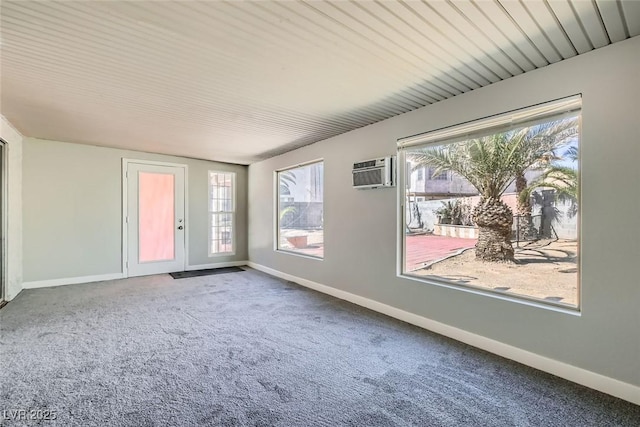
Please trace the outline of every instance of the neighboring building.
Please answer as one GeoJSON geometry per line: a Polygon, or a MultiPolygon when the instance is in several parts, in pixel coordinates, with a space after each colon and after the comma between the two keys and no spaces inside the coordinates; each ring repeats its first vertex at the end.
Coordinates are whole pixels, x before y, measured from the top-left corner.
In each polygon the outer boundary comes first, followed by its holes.
{"type": "MultiPolygon", "coordinates": [[[[407,162],[407,170],[411,171],[407,181],[409,190],[408,193],[411,198],[416,201],[435,200],[456,197],[466,197],[478,195],[478,192],[472,184],[464,178],[459,175],[449,171],[446,171],[439,174],[434,174],[435,168],[426,166],[420,167],[414,170],[414,166],[411,162],[407,162]]],[[[534,171],[530,170],[525,173],[526,181],[530,182],[540,175],[540,171],[534,171]]],[[[515,182],[512,182],[506,190],[504,194],[515,193],[515,182]]]]}

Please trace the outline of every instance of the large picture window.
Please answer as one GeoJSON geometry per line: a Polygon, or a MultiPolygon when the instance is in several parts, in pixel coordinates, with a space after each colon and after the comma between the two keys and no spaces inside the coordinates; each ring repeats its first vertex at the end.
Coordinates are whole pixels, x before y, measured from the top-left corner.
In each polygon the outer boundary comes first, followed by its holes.
{"type": "Polygon", "coordinates": [[[323,219],[323,162],[320,161],[294,167],[277,172],[276,182],[277,186],[277,250],[319,258],[324,258],[323,219]]]}
{"type": "Polygon", "coordinates": [[[566,99],[438,131],[400,140],[399,145],[400,165],[406,165],[407,181],[403,187],[402,270],[403,275],[429,282],[469,287],[570,308],[579,308],[578,252],[579,244],[579,192],[580,96],[566,99]],[[426,167],[430,172],[425,181],[418,181],[410,176],[426,167]]]}
{"type": "Polygon", "coordinates": [[[210,256],[225,255],[232,255],[235,251],[234,245],[235,235],[235,173],[229,172],[221,172],[209,171],[209,207],[210,227],[209,252],[210,256]]]}

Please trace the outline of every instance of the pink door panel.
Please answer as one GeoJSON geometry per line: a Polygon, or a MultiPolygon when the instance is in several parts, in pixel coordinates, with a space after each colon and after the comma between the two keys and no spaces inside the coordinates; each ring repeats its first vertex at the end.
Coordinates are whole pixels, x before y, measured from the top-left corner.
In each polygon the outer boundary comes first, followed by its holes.
{"type": "Polygon", "coordinates": [[[175,183],[173,174],[168,174],[145,172],[139,172],[139,199],[139,222],[138,226],[139,234],[139,262],[167,261],[175,259],[175,241],[174,230],[175,226],[174,209],[174,193],[175,183]]]}

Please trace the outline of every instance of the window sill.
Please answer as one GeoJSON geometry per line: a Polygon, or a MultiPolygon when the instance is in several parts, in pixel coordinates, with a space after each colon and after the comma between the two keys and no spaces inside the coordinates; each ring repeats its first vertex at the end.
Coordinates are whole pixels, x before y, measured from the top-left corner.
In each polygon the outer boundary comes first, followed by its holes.
{"type": "Polygon", "coordinates": [[[280,253],[291,255],[294,255],[299,257],[306,258],[318,261],[323,261],[325,257],[319,257],[302,253],[301,253],[294,251],[290,251],[282,249],[275,249],[275,252],[280,253]]]}
{"type": "Polygon", "coordinates": [[[572,306],[565,304],[548,301],[544,301],[533,297],[529,297],[522,295],[509,294],[484,288],[466,285],[460,285],[449,282],[425,279],[405,273],[399,273],[397,277],[423,283],[466,292],[478,295],[485,296],[501,300],[543,309],[571,315],[576,316],[581,316],[581,310],[580,306],[572,306]]]}

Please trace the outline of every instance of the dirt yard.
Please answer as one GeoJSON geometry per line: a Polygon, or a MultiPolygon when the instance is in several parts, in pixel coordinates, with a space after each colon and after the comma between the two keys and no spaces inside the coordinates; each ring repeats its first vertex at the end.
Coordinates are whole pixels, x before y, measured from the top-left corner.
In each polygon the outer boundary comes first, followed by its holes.
{"type": "Polygon", "coordinates": [[[414,271],[410,274],[439,279],[443,279],[457,283],[487,288],[508,293],[523,295],[573,306],[577,305],[578,270],[577,265],[577,242],[564,240],[554,241],[547,240],[528,244],[521,243],[521,248],[515,248],[516,264],[500,263],[489,263],[475,260],[474,249],[469,249],[460,254],[435,263],[426,268],[414,271]]]}

